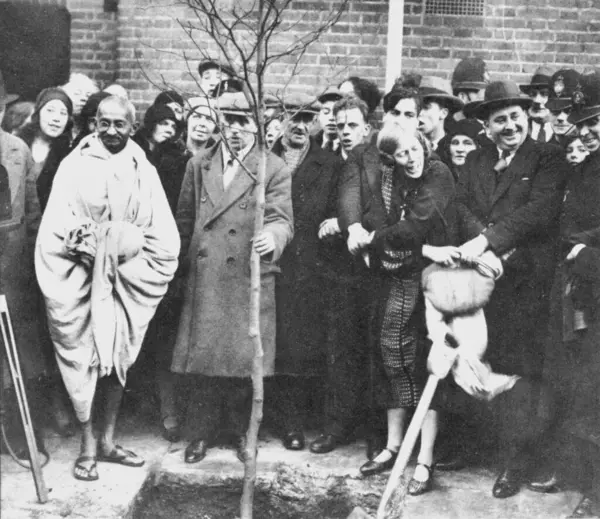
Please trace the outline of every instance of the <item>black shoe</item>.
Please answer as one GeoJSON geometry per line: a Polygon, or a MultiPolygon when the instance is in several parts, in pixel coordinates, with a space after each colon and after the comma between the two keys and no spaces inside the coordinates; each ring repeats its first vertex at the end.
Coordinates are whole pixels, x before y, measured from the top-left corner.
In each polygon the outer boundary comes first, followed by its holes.
{"type": "Polygon", "coordinates": [[[544,474],[540,474],[530,480],[527,485],[527,488],[532,491],[540,493],[555,493],[559,491],[559,483],[560,481],[555,471],[544,474]]]}
{"type": "Polygon", "coordinates": [[[283,444],[286,449],[291,450],[303,450],[305,446],[305,440],[303,432],[289,432],[284,436],[283,440],[283,444]]]}
{"type": "Polygon", "coordinates": [[[338,446],[340,445],[341,441],[339,438],[331,434],[322,434],[310,444],[310,451],[314,453],[328,453],[334,450],[338,446]]]}
{"type": "Polygon", "coordinates": [[[443,472],[450,471],[457,471],[465,468],[467,464],[463,455],[456,453],[450,453],[434,463],[435,469],[443,472]]]}
{"type": "Polygon", "coordinates": [[[493,487],[493,496],[501,499],[510,497],[515,495],[519,492],[522,481],[521,471],[514,469],[504,469],[498,477],[493,487]]]}
{"type": "Polygon", "coordinates": [[[428,479],[424,481],[417,480],[413,477],[410,481],[407,490],[410,495],[417,496],[426,493],[432,489],[433,475],[433,469],[431,466],[421,463],[417,464],[426,468],[428,472],[428,479]]]}
{"type": "Polygon", "coordinates": [[[388,449],[384,449],[391,453],[391,458],[383,462],[378,462],[374,460],[370,460],[361,466],[359,470],[363,476],[369,476],[383,472],[392,468],[394,464],[398,454],[398,452],[395,452],[388,449]]]}
{"type": "Polygon", "coordinates": [[[167,423],[167,419],[164,419],[162,425],[162,435],[164,439],[172,443],[180,442],[181,438],[181,430],[178,424],[171,425],[171,423],[167,423]]]}
{"type": "Polygon", "coordinates": [[[185,449],[184,459],[186,463],[196,463],[204,459],[206,455],[208,447],[208,442],[203,439],[198,439],[192,441],[185,449]]]}
{"type": "Polygon", "coordinates": [[[572,513],[567,519],[578,518],[598,518],[599,516],[594,509],[594,504],[593,499],[588,496],[584,495],[572,513]]]}

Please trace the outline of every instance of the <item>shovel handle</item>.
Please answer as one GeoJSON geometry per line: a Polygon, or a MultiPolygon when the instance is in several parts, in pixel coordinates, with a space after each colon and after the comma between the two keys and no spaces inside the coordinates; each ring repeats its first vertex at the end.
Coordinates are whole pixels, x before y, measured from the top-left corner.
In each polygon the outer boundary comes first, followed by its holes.
{"type": "Polygon", "coordinates": [[[385,488],[377,511],[377,519],[385,519],[385,511],[392,495],[398,486],[411,456],[422,426],[435,392],[437,386],[440,379],[434,375],[429,375],[427,382],[408,428],[385,488]]]}

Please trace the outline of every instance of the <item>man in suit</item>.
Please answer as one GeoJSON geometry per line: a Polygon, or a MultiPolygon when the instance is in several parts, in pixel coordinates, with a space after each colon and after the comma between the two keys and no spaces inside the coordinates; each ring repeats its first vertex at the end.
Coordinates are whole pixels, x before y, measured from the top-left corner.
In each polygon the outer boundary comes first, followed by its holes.
{"type": "Polygon", "coordinates": [[[251,408],[251,377],[255,346],[249,336],[250,268],[252,248],[261,256],[261,288],[260,315],[262,344],[264,352],[264,376],[274,375],[275,347],[275,276],[279,269],[278,262],[293,233],[291,181],[288,169],[282,160],[267,152],[266,161],[264,224],[262,231],[255,236],[254,223],[257,200],[256,177],[261,157],[255,146],[256,124],[250,114],[250,108],[243,93],[225,93],[219,99],[219,108],[225,120],[221,128],[223,138],[219,144],[194,157],[188,162],[179,200],[176,220],[183,245],[178,276],[182,294],[182,307],[172,365],[172,371],[204,376],[204,392],[193,440],[185,450],[185,462],[196,463],[203,459],[211,442],[216,439],[224,412],[229,421],[230,431],[235,439],[238,458],[243,462],[246,457],[245,437],[251,408]]]}
{"type": "Polygon", "coordinates": [[[528,112],[530,119],[530,125],[529,132],[532,138],[539,142],[549,142],[553,135],[551,120],[551,114],[546,105],[550,97],[551,90],[550,83],[552,73],[547,67],[539,67],[534,74],[529,85],[521,85],[520,89],[531,98],[532,102],[528,112]]]}
{"type": "Polygon", "coordinates": [[[329,87],[317,98],[320,105],[320,109],[318,115],[318,121],[320,130],[315,137],[316,142],[324,149],[330,152],[338,153],[340,143],[338,139],[335,118],[333,112],[333,108],[336,102],[344,96],[336,87],[329,87]]]}
{"type": "MultiPolygon", "coordinates": [[[[485,310],[488,322],[489,342],[486,358],[495,372],[518,376],[532,384],[523,394],[528,398],[537,391],[541,400],[547,401],[544,388],[534,384],[541,378],[543,344],[541,337],[545,328],[552,273],[555,265],[558,230],[558,216],[568,167],[562,151],[557,147],[536,142],[528,134],[527,110],[534,101],[521,95],[517,85],[509,81],[497,81],[487,86],[484,99],[477,108],[476,117],[484,121],[494,147],[483,147],[469,154],[458,186],[457,203],[463,225],[469,238],[459,249],[464,258],[476,258],[489,249],[504,260],[504,276],[498,281],[490,302],[485,310]]],[[[505,498],[517,493],[524,476],[524,446],[547,428],[547,416],[530,416],[537,423],[517,424],[523,431],[507,431],[508,435],[501,436],[504,467],[494,486],[494,497],[505,498]]]]}

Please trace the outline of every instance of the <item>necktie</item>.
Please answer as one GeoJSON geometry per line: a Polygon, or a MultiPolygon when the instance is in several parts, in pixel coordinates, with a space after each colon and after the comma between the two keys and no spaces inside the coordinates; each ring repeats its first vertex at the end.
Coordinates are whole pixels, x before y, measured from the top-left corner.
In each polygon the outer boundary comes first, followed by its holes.
{"type": "Polygon", "coordinates": [[[508,166],[507,160],[510,154],[509,150],[502,150],[501,156],[498,161],[494,167],[494,171],[496,172],[496,181],[499,182],[501,174],[508,166]]]}
{"type": "Polygon", "coordinates": [[[537,141],[543,143],[547,142],[546,141],[546,133],[543,123],[541,126],[540,124],[540,129],[538,135],[537,141]]]}

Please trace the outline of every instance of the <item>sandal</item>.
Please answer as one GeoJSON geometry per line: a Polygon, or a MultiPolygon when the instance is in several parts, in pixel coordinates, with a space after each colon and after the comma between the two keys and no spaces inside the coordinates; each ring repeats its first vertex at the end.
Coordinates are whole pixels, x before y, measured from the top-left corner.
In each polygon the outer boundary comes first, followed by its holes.
{"type": "Polygon", "coordinates": [[[74,478],[84,481],[95,481],[99,479],[97,471],[97,460],[96,456],[82,455],[75,460],[73,474],[74,478]],[[81,463],[91,461],[93,462],[88,468],[81,463]],[[81,475],[76,472],[76,469],[84,472],[86,475],[81,475]]]}
{"type": "Polygon", "coordinates": [[[424,494],[432,489],[433,475],[433,471],[432,467],[423,463],[418,463],[417,466],[423,466],[426,470],[427,468],[428,476],[427,480],[423,481],[416,480],[413,476],[410,481],[408,487],[408,493],[411,495],[416,496],[424,494]]]}
{"type": "Polygon", "coordinates": [[[142,467],[146,461],[130,450],[127,450],[118,445],[115,445],[111,452],[107,454],[102,453],[98,457],[99,461],[119,464],[132,467],[142,467]]]}

